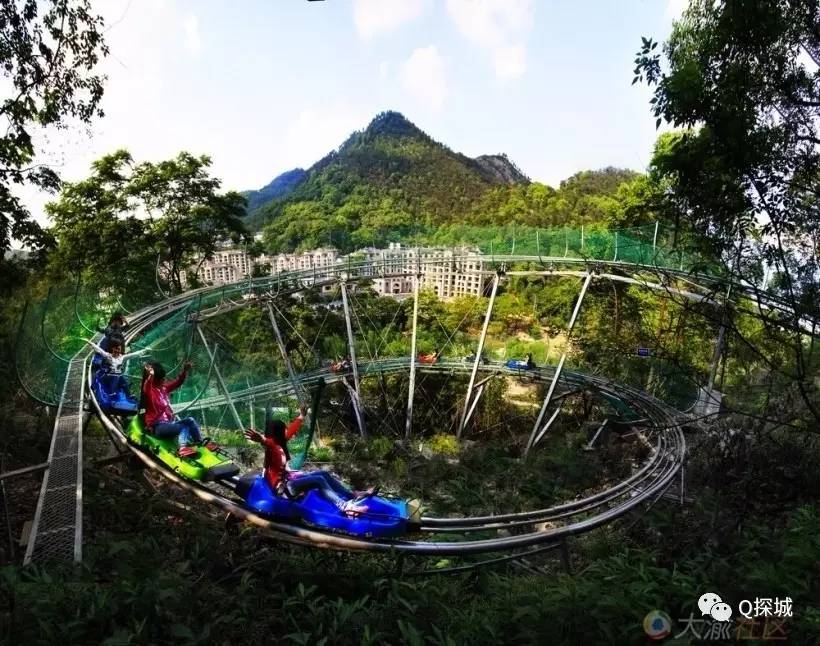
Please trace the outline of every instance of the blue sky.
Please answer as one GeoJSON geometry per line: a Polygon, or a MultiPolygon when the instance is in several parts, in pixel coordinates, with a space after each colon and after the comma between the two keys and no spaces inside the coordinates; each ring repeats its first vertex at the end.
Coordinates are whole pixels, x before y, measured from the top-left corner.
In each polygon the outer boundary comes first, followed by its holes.
{"type": "MultiPolygon", "coordinates": [[[[648,108],[649,90],[631,85],[633,60],[642,35],[665,39],[685,0],[326,0],[245,0],[240,3],[217,0],[104,0],[94,6],[106,18],[111,55],[103,67],[109,77],[103,106],[107,115],[88,130],[71,130],[43,141],[44,156],[69,180],[85,177],[92,159],[123,146],[139,160],[160,160],[184,150],[213,157],[213,171],[228,189],[259,188],[282,171],[312,163],[340,144],[352,130],[363,128],[378,111],[397,109],[434,138],[467,155],[505,152],[531,178],[554,185],[578,170],[614,165],[644,170],[657,134],[648,108]]],[[[38,216],[46,197],[30,192],[25,197],[38,216]]]]}

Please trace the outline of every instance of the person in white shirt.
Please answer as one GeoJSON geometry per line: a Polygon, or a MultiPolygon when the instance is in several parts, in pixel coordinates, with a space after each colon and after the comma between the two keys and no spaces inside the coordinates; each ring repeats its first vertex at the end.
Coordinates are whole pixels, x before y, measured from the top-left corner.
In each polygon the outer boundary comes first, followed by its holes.
{"type": "Polygon", "coordinates": [[[123,354],[123,343],[116,339],[109,342],[109,350],[107,351],[92,341],[87,341],[103,359],[103,365],[102,369],[106,372],[106,387],[109,392],[113,392],[120,388],[128,392],[129,385],[123,374],[123,364],[129,359],[149,352],[151,348],[145,348],[132,353],[123,354]]]}

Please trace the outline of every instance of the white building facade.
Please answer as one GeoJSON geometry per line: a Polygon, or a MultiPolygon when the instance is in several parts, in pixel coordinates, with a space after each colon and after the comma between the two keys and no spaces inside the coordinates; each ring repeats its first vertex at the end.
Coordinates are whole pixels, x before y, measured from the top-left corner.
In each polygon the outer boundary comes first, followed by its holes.
{"type": "Polygon", "coordinates": [[[387,249],[365,248],[343,257],[334,248],[322,248],[304,252],[260,256],[253,258],[242,249],[222,249],[216,252],[213,258],[202,262],[197,272],[200,282],[210,285],[228,284],[247,279],[257,267],[265,267],[271,275],[293,271],[312,271],[306,285],[330,276],[331,272],[323,270],[350,262],[355,266],[364,263],[364,269],[357,270],[355,275],[371,277],[375,292],[385,296],[404,297],[413,293],[413,275],[417,273],[421,275],[423,289],[431,289],[442,301],[466,295],[481,296],[484,292],[489,279],[482,274],[484,263],[477,250],[467,248],[425,247],[404,247],[399,243],[391,243],[387,249]]]}
{"type": "Polygon", "coordinates": [[[367,273],[373,277],[373,287],[376,292],[383,295],[404,296],[412,293],[413,285],[412,275],[416,273],[421,274],[422,288],[433,290],[440,299],[447,300],[466,295],[481,296],[488,281],[482,274],[484,267],[483,260],[476,250],[464,247],[457,248],[435,247],[404,247],[399,243],[391,243],[387,249],[367,248],[359,250],[353,255],[367,261],[370,267],[367,273]],[[398,276],[389,276],[389,274],[403,274],[398,276]]]}

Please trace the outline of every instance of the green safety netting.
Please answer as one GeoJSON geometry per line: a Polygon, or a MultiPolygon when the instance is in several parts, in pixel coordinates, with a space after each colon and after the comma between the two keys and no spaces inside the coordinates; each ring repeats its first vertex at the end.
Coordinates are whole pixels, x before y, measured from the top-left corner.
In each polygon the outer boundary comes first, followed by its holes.
{"type": "MultiPolygon", "coordinates": [[[[197,416],[205,428],[237,434],[243,426],[260,426],[265,407],[272,406],[292,416],[297,404],[292,394],[274,396],[263,386],[287,379],[280,356],[273,356],[250,361],[239,356],[205,314],[239,302],[250,293],[276,293],[297,283],[295,272],[269,277],[200,291],[181,307],[171,308],[166,315],[133,340],[129,350],[151,348],[144,358],[131,361],[127,371],[137,391],[143,360],[160,361],[173,378],[188,359],[196,366],[185,383],[172,398],[179,411],[197,416]],[[232,404],[232,394],[253,392],[251,403],[232,404]]],[[[167,297],[158,290],[151,294],[141,285],[140,299],[128,294],[117,294],[78,283],[53,288],[41,302],[30,304],[22,320],[16,351],[16,364],[21,382],[32,397],[53,406],[59,402],[69,361],[83,348],[84,342],[104,326],[115,310],[130,314],[167,297]]],[[[465,226],[448,230],[447,240],[428,239],[426,243],[447,245],[472,244],[489,256],[520,255],[547,258],[578,258],[628,262],[677,269],[703,267],[698,258],[681,253],[673,245],[677,240],[669,228],[653,225],[620,230],[606,230],[596,227],[541,229],[514,227],[485,228],[465,226]]],[[[674,379],[652,375],[653,388],[661,395],[676,399],[674,379]]],[[[355,254],[344,259],[339,267],[352,277],[373,275],[373,270],[358,266],[355,254]]],[[[357,348],[364,360],[379,342],[378,335],[369,341],[357,340],[357,348]]],[[[328,355],[331,347],[321,342],[316,347],[318,353],[328,355]]],[[[315,269],[312,278],[298,274],[302,285],[317,279],[315,269]]],[[[635,377],[636,385],[646,386],[647,375],[635,377]]],[[[649,364],[645,361],[633,371],[636,376],[649,364]]],[[[269,328],[258,333],[270,334],[269,328]]]]}
{"type": "Polygon", "coordinates": [[[580,258],[594,260],[617,261],[678,269],[685,269],[700,265],[701,261],[697,256],[683,252],[680,239],[672,227],[655,223],[643,226],[608,230],[597,226],[563,227],[544,229],[511,225],[500,227],[482,227],[465,225],[449,228],[443,232],[419,236],[418,243],[448,246],[465,245],[478,247],[482,253],[492,256],[525,255],[546,258],[580,258]]]}

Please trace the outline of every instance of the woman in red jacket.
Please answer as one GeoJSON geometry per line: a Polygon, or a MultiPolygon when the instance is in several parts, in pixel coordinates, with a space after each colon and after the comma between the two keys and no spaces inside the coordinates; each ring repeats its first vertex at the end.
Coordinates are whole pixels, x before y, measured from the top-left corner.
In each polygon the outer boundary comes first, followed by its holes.
{"type": "MultiPolygon", "coordinates": [[[[140,407],[145,409],[144,418],[146,429],[157,437],[162,438],[176,437],[179,445],[178,453],[179,457],[189,457],[196,454],[195,445],[201,444],[203,440],[198,423],[191,416],[177,420],[170,403],[169,395],[183,384],[192,366],[190,360],[183,363],[183,371],[173,380],[167,382],[165,368],[159,363],[145,363],[142,387],[142,399],[140,407]]],[[[213,450],[219,447],[213,442],[208,442],[208,449],[213,450]]]]}
{"type": "Polygon", "coordinates": [[[286,426],[281,420],[276,419],[270,420],[266,427],[264,436],[253,429],[246,430],[245,435],[249,440],[262,444],[265,448],[264,473],[267,482],[274,492],[295,497],[310,489],[319,489],[322,495],[346,514],[366,513],[367,507],[361,505],[359,499],[376,493],[375,489],[359,494],[349,490],[327,472],[321,470],[309,472],[292,472],[287,469],[287,461],[291,458],[286,444],[300,429],[304,420],[306,409],[302,405],[299,415],[286,426]]]}

